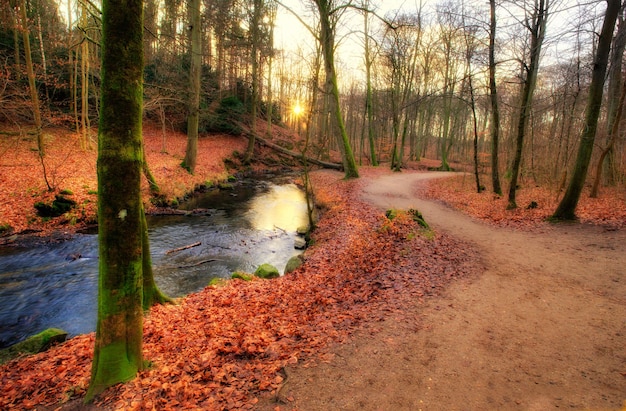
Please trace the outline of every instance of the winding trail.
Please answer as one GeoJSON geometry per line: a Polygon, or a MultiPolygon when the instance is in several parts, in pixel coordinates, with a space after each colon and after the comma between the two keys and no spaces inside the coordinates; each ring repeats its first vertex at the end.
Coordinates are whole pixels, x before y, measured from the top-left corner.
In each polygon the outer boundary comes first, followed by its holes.
{"type": "Polygon", "coordinates": [[[334,360],[316,367],[291,369],[284,394],[293,400],[289,406],[302,410],[530,410],[571,409],[626,410],[626,232],[576,224],[551,226],[530,233],[493,227],[456,212],[439,203],[417,198],[415,187],[426,179],[444,177],[444,173],[401,173],[374,178],[366,184],[363,194],[365,200],[381,208],[418,208],[432,227],[461,239],[479,249],[486,270],[474,278],[453,283],[442,296],[428,299],[412,308],[413,322],[384,321],[376,331],[359,333],[351,342],[333,348],[334,360]]]}

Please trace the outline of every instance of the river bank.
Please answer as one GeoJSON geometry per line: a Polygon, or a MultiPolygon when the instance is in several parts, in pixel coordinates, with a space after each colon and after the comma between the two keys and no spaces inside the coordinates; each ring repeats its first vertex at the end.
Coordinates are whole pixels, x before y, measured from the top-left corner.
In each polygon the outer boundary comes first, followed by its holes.
{"type": "MultiPolygon", "coordinates": [[[[44,159],[47,179],[53,190],[48,190],[39,158],[35,150],[35,142],[31,136],[10,136],[0,140],[0,235],[0,245],[9,245],[17,241],[57,241],[96,224],[97,198],[97,181],[96,168],[97,152],[96,148],[81,150],[76,134],[64,129],[52,129],[45,132],[46,152],[44,159]],[[76,207],[60,216],[53,218],[39,216],[34,206],[37,202],[50,203],[59,194],[75,202],[76,207]]],[[[200,137],[198,144],[198,164],[195,174],[190,174],[180,166],[185,154],[186,137],[183,133],[169,132],[165,136],[155,127],[145,126],[144,131],[144,141],[148,165],[159,186],[160,196],[156,200],[150,191],[146,178],[142,182],[142,197],[148,214],[162,204],[176,205],[199,187],[215,186],[242,173],[242,169],[237,169],[237,155],[245,150],[247,142],[245,138],[227,135],[215,135],[200,137]]],[[[262,165],[247,169],[251,171],[268,168],[262,165]]]]}
{"type": "MultiPolygon", "coordinates": [[[[382,321],[388,314],[401,313],[408,302],[440,293],[450,281],[473,274],[476,266],[472,252],[447,236],[433,237],[405,214],[391,220],[378,210],[359,200],[360,180],[344,181],[341,173],[324,171],[313,174],[318,204],[323,212],[313,239],[314,245],[307,250],[305,264],[292,273],[273,280],[231,281],[220,287],[212,286],[181,299],[177,305],[153,307],[144,322],[144,355],[153,365],[130,383],[116,386],[100,398],[92,408],[99,409],[253,409],[262,397],[276,394],[285,376],[281,372],[287,364],[309,364],[324,360],[325,348],[334,342],[347,341],[356,329],[382,321]]],[[[56,409],[64,404],[65,409],[78,409],[88,383],[93,344],[93,333],[76,337],[48,351],[0,366],[0,407],[56,409]]]]}

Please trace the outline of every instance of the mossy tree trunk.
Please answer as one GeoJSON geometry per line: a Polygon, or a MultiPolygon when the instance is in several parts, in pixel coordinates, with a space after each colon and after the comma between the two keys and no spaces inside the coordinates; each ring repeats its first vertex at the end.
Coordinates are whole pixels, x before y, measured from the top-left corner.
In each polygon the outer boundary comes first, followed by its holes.
{"type": "Polygon", "coordinates": [[[143,156],[142,151],[143,35],[143,0],[102,0],[102,63],[101,106],[98,145],[98,163],[99,284],[97,328],[91,379],[86,398],[87,402],[113,384],[133,379],[142,367],[143,304],[143,291],[142,266],[143,262],[142,227],[143,211],[140,192],[143,156]]]}
{"type": "Polygon", "coordinates": [[[603,91],[614,28],[620,8],[620,0],[608,0],[604,22],[598,41],[587,102],[585,121],[573,174],[567,189],[552,217],[558,220],[571,220],[576,219],[575,211],[583,188],[593,150],[599,115],[603,98],[603,91]]]}
{"type": "Polygon", "coordinates": [[[346,178],[358,178],[359,176],[357,167],[341,111],[337,78],[334,59],[335,43],[335,21],[330,21],[337,19],[334,15],[340,11],[343,7],[334,7],[332,0],[315,0],[318,9],[320,20],[320,28],[319,39],[324,59],[324,65],[326,77],[326,88],[330,93],[332,109],[338,129],[338,133],[337,138],[341,153],[346,178]]]}
{"type": "Polygon", "coordinates": [[[144,210],[142,207],[141,218],[141,230],[142,252],[142,271],[143,289],[142,296],[143,300],[142,304],[144,310],[148,310],[152,305],[159,304],[170,303],[174,301],[162,293],[156,285],[152,268],[152,263],[149,243],[148,228],[144,210]]]}

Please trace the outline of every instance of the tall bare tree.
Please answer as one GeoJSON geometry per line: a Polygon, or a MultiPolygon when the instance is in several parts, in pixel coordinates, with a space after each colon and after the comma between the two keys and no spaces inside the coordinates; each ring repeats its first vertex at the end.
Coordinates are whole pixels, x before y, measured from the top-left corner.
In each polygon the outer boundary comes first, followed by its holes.
{"type": "Polygon", "coordinates": [[[369,21],[370,17],[369,8],[369,0],[362,0],[362,6],[364,17],[364,60],[366,72],[366,110],[367,126],[366,126],[370,155],[370,161],[372,166],[378,166],[378,161],[375,144],[374,122],[373,115],[374,115],[373,104],[372,75],[372,66],[374,61],[371,50],[371,42],[369,28],[369,21]]]}
{"type": "Polygon", "coordinates": [[[532,108],[533,94],[535,90],[542,47],[545,36],[550,0],[534,0],[534,5],[532,9],[523,21],[524,28],[528,30],[530,38],[530,44],[528,50],[529,63],[527,65],[523,58],[521,62],[522,68],[522,91],[520,96],[519,113],[516,131],[516,141],[514,159],[511,168],[511,179],[508,196],[508,202],[507,209],[513,209],[517,207],[516,200],[516,194],[526,131],[532,108]]]}
{"type": "Polygon", "coordinates": [[[191,173],[194,174],[197,160],[200,99],[202,64],[202,26],[201,21],[200,0],[190,0],[189,7],[190,23],[188,27],[190,34],[190,55],[191,59],[190,72],[190,86],[188,107],[187,128],[187,141],[186,154],[182,165],[191,173]]]}
{"type": "Polygon", "coordinates": [[[491,109],[491,166],[492,188],[493,192],[502,196],[502,190],[499,175],[499,147],[500,125],[500,114],[498,100],[496,76],[495,44],[497,23],[496,16],[496,0],[489,0],[490,6],[489,52],[489,82],[491,109]]]}
{"type": "Polygon", "coordinates": [[[24,49],[25,57],[31,100],[36,131],[37,150],[39,159],[43,169],[43,174],[44,180],[49,191],[53,189],[48,179],[46,167],[44,159],[45,153],[44,142],[42,128],[42,122],[39,97],[38,92],[32,58],[30,43],[30,35],[26,5],[26,1],[22,0],[20,5],[21,11],[24,49]]]}
{"type": "Polygon", "coordinates": [[[577,218],[575,212],[582,191],[592,154],[601,106],[605,79],[615,24],[618,16],[621,4],[620,0],[607,0],[607,7],[602,28],[599,36],[594,59],[591,84],[590,85],[585,116],[585,124],[581,136],[577,157],[573,174],[566,191],[552,217],[558,220],[572,220],[577,218]]]}
{"type": "Polygon", "coordinates": [[[342,155],[342,161],[346,178],[355,178],[359,177],[358,171],[355,159],[346,129],[340,105],[338,81],[335,66],[335,50],[336,46],[335,39],[336,28],[340,13],[348,7],[350,3],[344,4],[337,4],[335,0],[313,0],[317,8],[320,21],[320,29],[317,37],[322,49],[326,79],[326,91],[330,93],[330,99],[331,107],[338,130],[337,138],[339,147],[342,155]]]}
{"type": "Polygon", "coordinates": [[[622,70],[623,65],[622,61],[626,45],[626,22],[624,14],[626,11],[626,2],[622,4],[618,19],[618,27],[617,32],[613,40],[610,59],[607,110],[607,132],[606,145],[602,150],[596,167],[596,171],[590,197],[595,198],[598,196],[599,188],[604,169],[608,180],[613,182],[614,178],[614,148],[617,138],[619,130],[619,121],[621,114],[620,102],[624,92],[621,84],[624,82],[622,70]]]}
{"type": "Polygon", "coordinates": [[[251,126],[252,132],[248,140],[248,145],[243,160],[244,164],[250,163],[254,153],[255,137],[257,130],[257,118],[259,103],[259,90],[260,82],[259,78],[260,66],[261,30],[261,18],[264,13],[265,0],[252,0],[252,10],[250,11],[249,26],[251,49],[251,55],[250,55],[252,71],[251,76],[252,87],[251,116],[251,126]]]}

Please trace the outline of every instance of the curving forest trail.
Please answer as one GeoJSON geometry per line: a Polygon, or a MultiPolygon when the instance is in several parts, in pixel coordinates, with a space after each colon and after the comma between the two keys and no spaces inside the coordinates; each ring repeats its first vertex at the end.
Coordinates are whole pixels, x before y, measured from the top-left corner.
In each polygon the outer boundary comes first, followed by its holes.
{"type": "Polygon", "coordinates": [[[421,181],[447,175],[442,173],[402,173],[373,178],[365,183],[362,196],[365,200],[381,208],[418,208],[431,226],[474,245],[480,252],[485,270],[475,278],[454,282],[442,296],[428,299],[410,308],[412,321],[385,320],[373,329],[361,331],[349,343],[332,348],[332,360],[311,368],[290,368],[281,396],[288,399],[279,409],[325,410],[330,409],[353,410],[477,410],[484,409],[543,410],[556,408],[618,410],[626,406],[626,231],[607,231],[599,227],[576,224],[564,224],[526,232],[488,226],[438,203],[421,199],[415,194],[421,181]]]}

